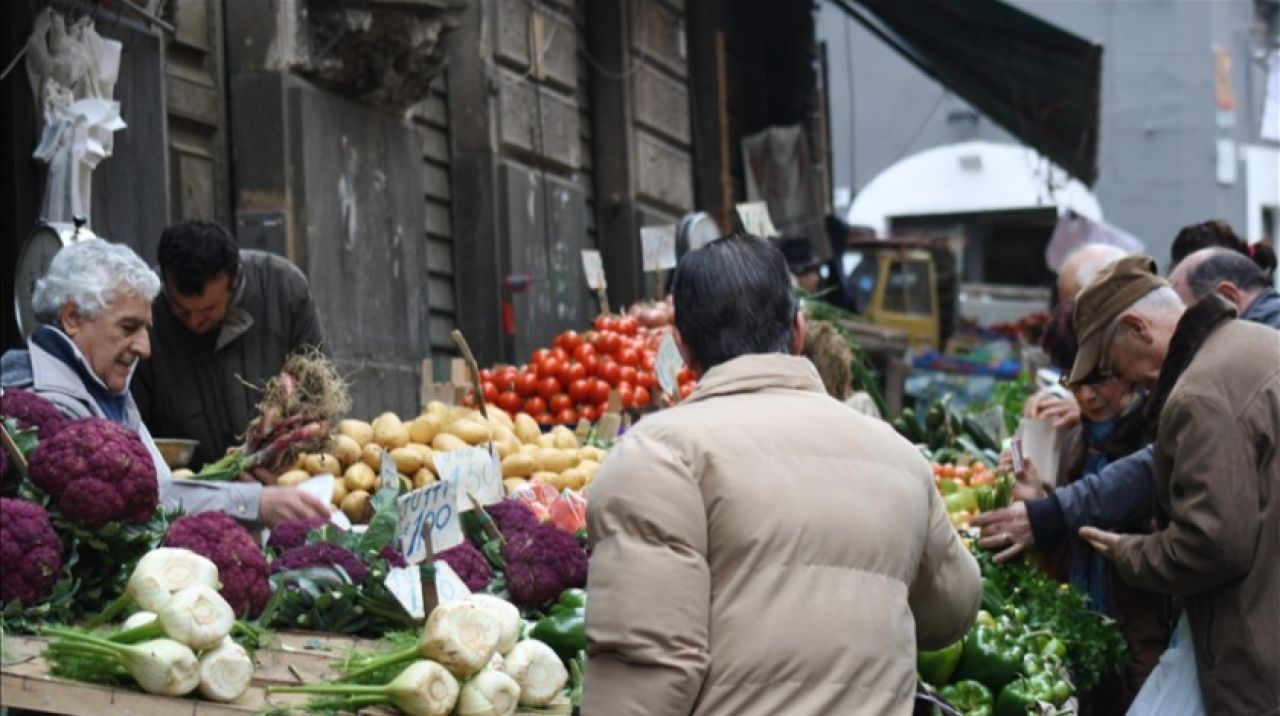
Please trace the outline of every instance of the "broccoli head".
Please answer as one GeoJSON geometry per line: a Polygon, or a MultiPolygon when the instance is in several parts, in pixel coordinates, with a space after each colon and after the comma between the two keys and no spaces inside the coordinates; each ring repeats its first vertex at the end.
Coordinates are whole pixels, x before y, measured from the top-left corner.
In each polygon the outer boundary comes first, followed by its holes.
{"type": "Polygon", "coordinates": [[[279,523],[272,529],[266,545],[269,550],[278,555],[293,548],[306,544],[307,536],[311,531],[329,524],[329,520],[322,517],[307,517],[286,520],[279,523]]]}
{"type": "Polygon", "coordinates": [[[446,562],[472,592],[483,591],[493,579],[493,572],[489,563],[483,554],[469,542],[464,542],[458,546],[436,553],[435,558],[446,562]]]}
{"type": "Polygon", "coordinates": [[[272,569],[275,573],[311,567],[328,567],[335,566],[341,567],[354,584],[364,584],[369,576],[369,570],[354,553],[336,544],[321,541],[290,548],[272,563],[272,569]]]}
{"type": "Polygon", "coordinates": [[[48,515],[41,506],[19,499],[0,498],[0,571],[5,575],[0,581],[0,605],[16,600],[24,604],[30,604],[47,595],[59,578],[62,570],[63,546],[53,528],[48,515]]]}
{"type": "Polygon", "coordinates": [[[153,515],[159,499],[155,466],[152,456],[136,432],[102,418],[88,418],[67,423],[50,438],[41,437],[39,446],[30,459],[29,479],[52,497],[61,513],[68,518],[95,527],[116,521],[144,523],[153,515]]]}
{"type": "Polygon", "coordinates": [[[219,570],[220,592],[238,615],[257,617],[265,607],[271,593],[269,582],[270,569],[264,556],[248,531],[227,514],[219,512],[206,512],[177,518],[170,526],[164,540],[164,546],[189,549],[213,561],[219,570]]]}
{"type": "Polygon", "coordinates": [[[43,440],[51,437],[69,421],[51,402],[28,390],[16,389],[5,389],[0,396],[0,417],[11,418],[17,422],[18,427],[23,429],[32,428],[37,429],[39,439],[43,440]]]}
{"type": "Polygon", "coordinates": [[[533,529],[507,537],[507,542],[503,549],[509,591],[514,602],[529,607],[541,606],[556,599],[564,589],[586,586],[588,555],[575,537],[552,525],[540,524],[533,529]]]}
{"type": "Polygon", "coordinates": [[[517,499],[507,499],[501,502],[486,506],[485,509],[505,538],[509,538],[515,534],[536,528],[540,523],[537,518],[529,508],[517,499]]]}

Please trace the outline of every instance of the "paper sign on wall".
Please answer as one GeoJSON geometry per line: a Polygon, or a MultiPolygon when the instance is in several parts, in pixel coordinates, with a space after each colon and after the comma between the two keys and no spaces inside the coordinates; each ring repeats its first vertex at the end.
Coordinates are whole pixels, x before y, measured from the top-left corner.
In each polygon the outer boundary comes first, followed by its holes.
{"type": "Polygon", "coordinates": [[[774,226],[766,202],[750,202],[736,205],[736,209],[745,231],[750,234],[763,238],[777,236],[778,232],[774,226]]]}
{"type": "Polygon", "coordinates": [[[426,560],[427,539],[433,552],[439,552],[461,544],[464,539],[459,520],[460,513],[457,506],[458,491],[456,478],[441,480],[424,488],[413,491],[398,498],[397,503],[399,518],[397,529],[397,540],[407,561],[413,565],[426,560]]]}
{"type": "Polygon", "coordinates": [[[484,448],[472,447],[434,454],[434,464],[442,481],[453,479],[458,486],[455,505],[458,512],[464,512],[472,510],[474,506],[468,495],[473,495],[484,505],[494,504],[503,500],[504,496],[501,469],[494,455],[484,448]]]}
{"type": "Polygon", "coordinates": [[[667,225],[646,227],[641,228],[641,234],[643,257],[644,261],[643,266],[645,272],[654,272],[676,268],[677,263],[676,252],[676,228],[674,224],[667,225]]]}
{"type": "Polygon", "coordinates": [[[592,290],[600,290],[607,288],[607,283],[600,253],[596,250],[582,250],[581,253],[582,262],[587,284],[592,290]]]}
{"type": "Polygon", "coordinates": [[[672,331],[667,331],[662,340],[655,361],[655,371],[659,382],[664,392],[673,396],[678,395],[678,374],[684,363],[677,346],[672,331]]]}

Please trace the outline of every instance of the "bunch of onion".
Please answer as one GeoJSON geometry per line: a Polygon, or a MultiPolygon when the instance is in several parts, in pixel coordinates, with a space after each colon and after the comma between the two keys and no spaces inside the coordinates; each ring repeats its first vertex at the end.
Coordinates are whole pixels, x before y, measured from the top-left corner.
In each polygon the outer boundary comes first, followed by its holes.
{"type": "Polygon", "coordinates": [[[335,421],[349,410],[350,402],[346,384],[326,357],[317,351],[290,355],[279,374],[267,380],[261,388],[263,396],[257,407],[259,414],[247,427],[243,444],[230,450],[226,456],[202,468],[194,479],[227,481],[260,466],[276,473],[296,460],[301,453],[322,451],[327,444],[335,421]]]}
{"type": "Polygon", "coordinates": [[[309,709],[327,711],[347,710],[352,711],[375,705],[390,704],[408,716],[448,716],[458,703],[460,691],[458,682],[448,669],[433,661],[419,660],[411,663],[387,684],[373,685],[349,684],[319,684],[296,686],[268,687],[267,693],[296,693],[326,695],[332,698],[315,701],[309,705],[309,709]]]}
{"type": "Polygon", "coordinates": [[[470,677],[485,668],[492,660],[504,635],[504,626],[495,618],[492,609],[470,600],[447,602],[436,607],[428,617],[417,643],[410,644],[386,654],[360,656],[349,659],[344,666],[347,670],[341,680],[345,682],[358,682],[385,671],[424,658],[438,662],[459,678],[470,677]]]}
{"type": "Polygon", "coordinates": [[[88,627],[94,627],[113,619],[131,605],[135,604],[143,611],[158,612],[172,597],[175,593],[191,586],[201,585],[214,589],[218,588],[218,569],[212,561],[189,550],[162,547],[151,550],[142,556],[130,577],[124,593],[88,622],[88,627]]]}

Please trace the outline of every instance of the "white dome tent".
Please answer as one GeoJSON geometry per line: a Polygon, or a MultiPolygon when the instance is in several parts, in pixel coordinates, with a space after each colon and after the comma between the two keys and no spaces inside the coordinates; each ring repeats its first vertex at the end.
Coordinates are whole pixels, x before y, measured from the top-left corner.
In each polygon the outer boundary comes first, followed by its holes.
{"type": "Polygon", "coordinates": [[[881,172],[856,195],[846,217],[848,224],[872,227],[878,236],[887,236],[891,219],[896,217],[995,211],[1057,206],[1059,216],[1068,210],[1099,223],[1103,218],[1100,204],[1089,188],[1031,149],[1019,145],[978,141],[970,141],[931,148],[900,160],[881,172]]]}

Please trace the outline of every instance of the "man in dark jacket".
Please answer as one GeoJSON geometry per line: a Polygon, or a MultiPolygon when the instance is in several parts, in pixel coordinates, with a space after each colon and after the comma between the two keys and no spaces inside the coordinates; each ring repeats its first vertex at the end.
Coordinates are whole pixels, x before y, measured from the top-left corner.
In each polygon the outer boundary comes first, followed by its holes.
{"type": "Polygon", "coordinates": [[[164,230],[158,256],[164,288],[154,307],[153,357],[139,366],[132,388],[144,421],[155,435],[199,440],[193,461],[196,466],[215,461],[240,442],[238,438],[254,416],[259,394],[249,385],[259,385],[280,370],[289,354],[304,348],[321,346],[325,340],[304,274],[286,259],[260,251],[238,250],[230,234],[222,226],[206,221],[183,221],[164,230]]]}
{"type": "Polygon", "coordinates": [[[1069,380],[1076,383],[1111,374],[1147,387],[1159,420],[1154,452],[1158,531],[1149,535],[1122,535],[1085,526],[1079,534],[1114,563],[1120,575],[1131,584],[1183,597],[1192,633],[1201,690],[1207,711],[1216,714],[1261,714],[1280,709],[1280,592],[1280,541],[1280,499],[1280,452],[1275,445],[1280,408],[1280,332],[1236,319],[1235,307],[1214,293],[1187,309],[1171,288],[1155,275],[1155,261],[1139,255],[1112,263],[1079,297],[1075,316],[1081,346],[1069,380]]]}
{"type": "Polygon", "coordinates": [[[1180,262],[1170,275],[1170,281],[1184,302],[1191,305],[1214,291],[1234,305],[1241,319],[1267,325],[1280,330],[1280,294],[1271,285],[1257,263],[1239,252],[1221,248],[1208,248],[1193,253],[1180,262]]]}

